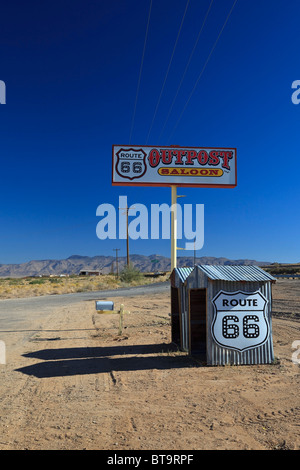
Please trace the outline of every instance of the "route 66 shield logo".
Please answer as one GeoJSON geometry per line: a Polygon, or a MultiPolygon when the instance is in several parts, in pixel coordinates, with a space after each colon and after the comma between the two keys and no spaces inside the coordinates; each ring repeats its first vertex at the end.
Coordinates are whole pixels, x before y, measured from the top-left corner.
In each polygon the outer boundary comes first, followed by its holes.
{"type": "Polygon", "coordinates": [[[217,344],[223,347],[239,351],[243,351],[260,346],[266,342],[269,336],[270,329],[266,314],[267,300],[259,291],[252,293],[248,293],[240,291],[236,292],[228,292],[220,291],[214,298],[212,302],[214,306],[214,316],[211,329],[213,338],[217,344]]]}
{"type": "Polygon", "coordinates": [[[142,177],[145,173],[147,169],[146,162],[146,153],[141,149],[137,149],[131,148],[126,150],[120,149],[116,154],[117,159],[116,164],[116,173],[123,178],[127,178],[131,180],[142,177]]]}

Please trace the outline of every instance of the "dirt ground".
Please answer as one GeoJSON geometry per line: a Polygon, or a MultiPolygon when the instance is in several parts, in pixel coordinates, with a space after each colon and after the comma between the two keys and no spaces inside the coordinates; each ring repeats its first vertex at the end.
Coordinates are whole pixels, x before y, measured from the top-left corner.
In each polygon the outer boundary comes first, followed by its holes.
{"type": "Polygon", "coordinates": [[[176,351],[170,342],[170,299],[159,296],[147,297],[118,298],[115,304],[118,308],[122,301],[131,314],[125,316],[125,326],[122,336],[118,336],[118,315],[95,315],[95,301],[82,302],[53,311],[46,320],[37,320],[33,330],[2,332],[0,338],[5,341],[7,350],[6,365],[0,365],[0,450],[44,449],[60,450],[87,449],[126,450],[279,449],[300,449],[300,434],[299,365],[292,363],[292,343],[300,339],[300,281],[277,281],[273,289],[274,306],[273,337],[276,360],[272,365],[213,367],[202,366],[184,353],[176,351]]]}

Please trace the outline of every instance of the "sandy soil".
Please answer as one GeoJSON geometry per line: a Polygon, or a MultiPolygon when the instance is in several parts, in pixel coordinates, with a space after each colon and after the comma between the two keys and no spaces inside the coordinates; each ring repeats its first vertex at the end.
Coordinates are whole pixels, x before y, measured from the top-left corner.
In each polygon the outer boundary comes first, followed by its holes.
{"type": "Polygon", "coordinates": [[[47,319],[35,320],[35,327],[29,331],[20,330],[0,333],[7,346],[7,364],[0,366],[0,449],[71,449],[150,450],[247,449],[300,449],[300,434],[299,365],[292,363],[292,343],[300,338],[300,308],[299,303],[300,281],[278,281],[273,290],[274,303],[273,336],[276,361],[272,365],[213,367],[204,367],[183,353],[175,350],[170,343],[170,299],[159,296],[117,299],[116,308],[122,301],[131,313],[125,317],[125,328],[122,336],[118,336],[118,315],[96,315],[94,302],[83,302],[53,311],[47,319]]]}

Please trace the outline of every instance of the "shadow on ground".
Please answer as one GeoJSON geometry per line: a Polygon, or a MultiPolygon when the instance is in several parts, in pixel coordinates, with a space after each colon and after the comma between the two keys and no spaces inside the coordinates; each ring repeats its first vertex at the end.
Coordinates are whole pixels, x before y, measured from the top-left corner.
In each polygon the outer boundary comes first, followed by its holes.
{"type": "Polygon", "coordinates": [[[39,378],[48,378],[53,377],[105,373],[109,373],[112,371],[131,371],[157,369],[165,369],[195,367],[199,367],[199,364],[189,356],[183,353],[173,354],[179,350],[174,344],[152,344],[131,346],[127,345],[107,347],[75,348],[51,349],[46,349],[33,352],[24,355],[24,357],[39,359],[45,361],[18,369],[16,370],[19,372],[39,378]]]}

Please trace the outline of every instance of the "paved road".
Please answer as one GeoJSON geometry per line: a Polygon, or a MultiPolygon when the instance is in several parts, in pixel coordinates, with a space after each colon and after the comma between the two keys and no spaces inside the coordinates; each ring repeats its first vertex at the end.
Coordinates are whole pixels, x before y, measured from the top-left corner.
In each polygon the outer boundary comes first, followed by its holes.
{"type": "Polygon", "coordinates": [[[22,328],[29,326],[30,321],[37,317],[47,316],[55,308],[67,306],[78,302],[104,299],[108,297],[122,297],[142,295],[150,295],[156,293],[169,293],[169,282],[150,284],[144,286],[133,287],[127,288],[122,288],[111,290],[54,295],[17,299],[0,300],[0,331],[15,329],[22,324],[22,328]]]}

